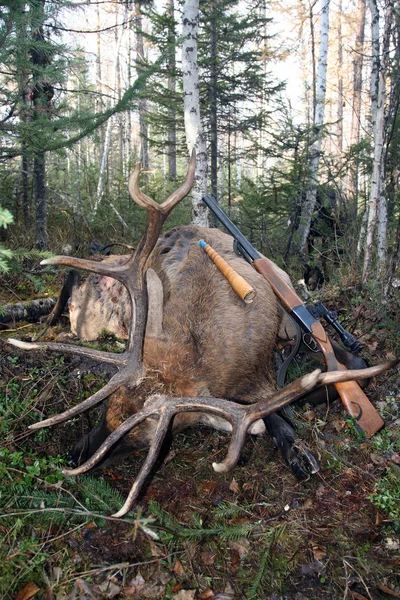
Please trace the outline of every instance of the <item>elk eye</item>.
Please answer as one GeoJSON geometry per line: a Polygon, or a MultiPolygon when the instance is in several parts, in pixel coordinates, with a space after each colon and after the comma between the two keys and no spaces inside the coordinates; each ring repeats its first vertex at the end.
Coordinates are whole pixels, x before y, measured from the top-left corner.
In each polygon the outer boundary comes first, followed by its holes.
{"type": "Polygon", "coordinates": [[[166,254],[173,248],[169,247],[167,247],[163,249],[160,253],[160,255],[166,254]]]}

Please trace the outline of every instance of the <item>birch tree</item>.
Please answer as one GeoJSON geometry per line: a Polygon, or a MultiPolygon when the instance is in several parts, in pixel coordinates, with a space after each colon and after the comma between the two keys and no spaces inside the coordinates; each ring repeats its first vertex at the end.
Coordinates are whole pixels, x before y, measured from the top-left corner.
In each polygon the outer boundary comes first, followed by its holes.
{"type": "Polygon", "coordinates": [[[312,216],[316,201],[316,195],[318,180],[318,173],[322,141],[323,127],[325,110],[326,80],[328,53],[329,25],[329,4],[330,0],[321,0],[320,29],[320,41],[317,74],[314,127],[314,140],[310,150],[309,173],[309,179],[305,194],[305,199],[302,205],[299,224],[291,244],[292,250],[297,254],[301,253],[306,243],[309,234],[312,216]]]}
{"type": "MultiPolygon", "coordinates": [[[[366,17],[366,0],[358,0],[357,13],[357,19],[358,27],[354,53],[353,70],[352,114],[351,115],[351,126],[350,143],[353,145],[359,143],[360,139],[361,107],[362,78],[364,50],[365,23],[366,17]]],[[[355,164],[350,168],[349,183],[350,192],[354,200],[354,213],[357,214],[358,202],[358,167],[357,158],[355,158],[355,164]]]]}
{"type": "Polygon", "coordinates": [[[192,220],[194,224],[204,227],[208,227],[208,210],[202,201],[202,197],[207,193],[207,159],[206,140],[201,121],[199,95],[199,77],[197,56],[198,52],[199,1],[200,0],[185,0],[182,16],[182,35],[183,39],[182,48],[182,68],[183,84],[184,116],[186,139],[189,154],[195,149],[197,159],[195,181],[192,191],[192,220]]]}
{"type": "Polygon", "coordinates": [[[388,55],[392,13],[393,8],[391,3],[387,3],[384,19],[384,34],[381,48],[380,39],[380,31],[381,17],[377,0],[370,0],[372,53],[373,59],[371,77],[371,110],[373,130],[373,163],[370,193],[367,207],[368,213],[368,218],[365,244],[362,280],[365,284],[371,273],[371,267],[377,218],[379,219],[377,235],[377,256],[379,271],[383,269],[386,257],[387,211],[385,188],[384,142],[385,120],[386,79],[388,63],[388,55]]]}

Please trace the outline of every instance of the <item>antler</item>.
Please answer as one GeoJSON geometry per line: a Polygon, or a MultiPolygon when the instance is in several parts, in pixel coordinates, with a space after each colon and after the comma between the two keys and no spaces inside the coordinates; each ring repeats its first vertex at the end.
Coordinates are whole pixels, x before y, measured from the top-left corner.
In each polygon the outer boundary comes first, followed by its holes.
{"type": "Polygon", "coordinates": [[[105,263],[65,256],[58,256],[41,261],[43,265],[60,265],[78,268],[117,279],[127,288],[132,308],[132,322],[129,330],[127,347],[124,353],[118,354],[98,351],[74,345],[55,343],[28,343],[17,340],[9,339],[9,343],[19,348],[27,350],[47,350],[86,356],[99,362],[103,361],[117,365],[119,370],[103,388],[84,401],[69,410],[45,420],[31,425],[29,429],[38,429],[63,422],[85,411],[103,400],[124,384],[132,388],[140,384],[143,378],[143,346],[148,304],[145,276],[146,264],[161,232],[162,227],[170,212],[189,192],[193,185],[196,165],[196,155],[193,151],[184,183],[160,205],[139,190],[138,181],[141,168],[138,164],[130,177],[129,190],[133,200],[148,212],[148,227],[132,256],[123,265],[112,262],[105,263]]]}
{"type": "Polygon", "coordinates": [[[258,420],[265,417],[297,399],[318,385],[325,385],[357,379],[368,378],[376,375],[395,366],[399,361],[393,361],[366,369],[347,371],[339,371],[322,373],[317,370],[298,379],[273,395],[254,404],[248,405],[242,405],[222,398],[206,397],[196,397],[176,398],[163,395],[155,395],[149,398],[143,408],[137,413],[131,416],[115,430],[107,438],[97,451],[92,455],[90,459],[76,469],[64,470],[67,475],[77,475],[88,471],[95,466],[118,440],[149,417],[158,419],[157,427],[148,454],[123,506],[113,517],[120,517],[126,514],[132,507],[139,494],[140,490],[156,461],[170,423],[176,414],[186,412],[206,412],[226,419],[232,426],[232,437],[225,460],[220,463],[213,463],[214,470],[218,472],[227,472],[235,466],[239,458],[248,431],[252,424],[258,420]]]}

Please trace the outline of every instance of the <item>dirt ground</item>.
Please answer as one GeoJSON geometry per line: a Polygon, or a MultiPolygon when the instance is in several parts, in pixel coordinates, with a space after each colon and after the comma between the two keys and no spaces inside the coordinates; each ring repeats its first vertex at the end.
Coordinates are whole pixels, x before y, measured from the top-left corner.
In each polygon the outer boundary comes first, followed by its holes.
{"type": "MultiPolygon", "coordinates": [[[[224,457],[230,436],[206,429],[192,429],[178,435],[148,482],[134,511],[119,521],[110,517],[129,491],[146,453],[138,452],[117,466],[72,479],[53,474],[68,462],[69,449],[95,422],[96,414],[86,415],[43,432],[29,432],[26,425],[74,404],[98,389],[109,375],[103,367],[80,358],[18,352],[5,342],[6,335],[31,337],[33,328],[17,323],[16,331],[0,334],[0,428],[3,440],[0,447],[1,506],[0,531],[3,536],[0,573],[1,598],[17,600],[63,598],[168,598],[176,600],[268,599],[272,600],[353,599],[358,600],[400,598],[400,515],[399,371],[378,377],[368,387],[368,395],[385,418],[386,428],[370,440],[363,439],[351,423],[346,421],[341,405],[305,407],[295,413],[298,433],[320,463],[320,471],[303,482],[296,481],[269,439],[265,437],[248,437],[239,463],[230,474],[214,473],[211,463],[224,457]]],[[[374,363],[392,358],[393,350],[377,332],[367,341],[375,354],[374,363]]],[[[356,325],[366,339],[371,329],[365,321],[356,325]]],[[[59,327],[47,333],[48,339],[58,336],[63,329],[59,327]]]]}

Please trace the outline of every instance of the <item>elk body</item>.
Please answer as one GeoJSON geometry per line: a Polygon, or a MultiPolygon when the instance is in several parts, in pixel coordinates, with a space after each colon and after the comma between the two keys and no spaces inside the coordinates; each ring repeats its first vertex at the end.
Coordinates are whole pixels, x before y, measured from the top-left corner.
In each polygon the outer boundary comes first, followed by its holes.
{"type": "MultiPolygon", "coordinates": [[[[50,258],[45,262],[83,268],[93,273],[82,286],[73,285],[70,306],[71,328],[82,339],[95,339],[104,327],[127,339],[127,350],[120,355],[63,344],[25,344],[13,341],[17,345],[30,349],[43,348],[90,356],[96,360],[114,363],[120,370],[99,392],[70,410],[31,427],[36,428],[62,422],[107,398],[101,422],[73,450],[75,461],[81,466],[69,473],[79,473],[132,452],[134,448],[150,445],[149,454],[125,504],[118,516],[129,510],[156,459],[169,425],[176,431],[197,423],[232,430],[232,440],[226,461],[213,467],[221,471],[229,469],[236,463],[247,432],[260,433],[266,428],[296,475],[304,475],[306,468],[315,468],[314,458],[296,442],[293,430],[275,411],[308,391],[316,385],[363,376],[360,371],[312,374],[276,393],[273,357],[275,341],[285,327],[277,301],[268,283],[244,260],[234,253],[231,237],[215,229],[204,229],[194,226],[176,228],[159,237],[162,225],[173,206],[191,189],[194,172],[193,158],[185,184],[160,206],[142,193],[137,186],[138,169],[130,183],[131,195],[149,214],[149,228],[132,257],[110,257],[100,263],[67,257],[50,258]],[[239,298],[199,245],[199,239],[204,239],[255,288],[256,298],[248,305],[239,298]]],[[[341,351],[340,360],[353,368],[363,368],[364,364],[355,362],[347,352],[341,351]]]]}

